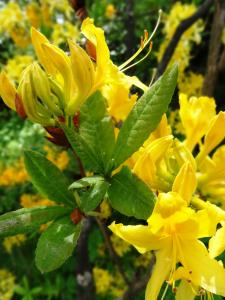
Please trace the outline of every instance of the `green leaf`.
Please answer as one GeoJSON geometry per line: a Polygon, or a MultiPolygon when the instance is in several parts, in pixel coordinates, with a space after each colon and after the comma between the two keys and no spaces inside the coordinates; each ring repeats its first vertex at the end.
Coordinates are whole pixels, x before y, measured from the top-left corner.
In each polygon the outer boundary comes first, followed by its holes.
{"type": "Polygon", "coordinates": [[[121,127],[118,137],[113,155],[114,161],[115,159],[114,169],[116,168],[128,158],[136,151],[139,149],[139,148],[149,136],[151,132],[155,129],[160,121],[162,116],[167,110],[168,106],[170,102],[176,86],[178,73],[178,69],[176,65],[164,73],[137,102],[136,104],[121,127]]]}
{"type": "Polygon", "coordinates": [[[105,181],[103,177],[99,176],[94,176],[92,177],[86,177],[73,183],[70,187],[70,189],[84,189],[84,191],[81,190],[79,193],[80,197],[80,201],[79,205],[80,209],[84,212],[89,212],[93,210],[100,204],[104,197],[107,191],[109,184],[105,181]]]}
{"type": "Polygon", "coordinates": [[[70,206],[75,207],[76,203],[73,194],[68,190],[69,184],[68,180],[64,175],[55,165],[42,155],[37,152],[28,150],[30,151],[25,151],[25,163],[26,169],[30,177],[32,182],[37,189],[41,194],[49,199],[59,203],[63,203],[70,206]]]}
{"type": "Polygon", "coordinates": [[[37,268],[42,272],[49,272],[54,270],[58,268],[71,256],[73,251],[75,247],[81,231],[82,222],[76,225],[72,223],[69,217],[64,217],[57,220],[46,229],[39,239],[37,246],[35,260],[37,268]]]}
{"type": "Polygon", "coordinates": [[[97,92],[89,98],[83,105],[80,112],[80,117],[79,132],[74,128],[69,128],[64,125],[61,125],[67,138],[73,149],[77,154],[80,158],[86,170],[95,171],[93,172],[107,174],[108,170],[112,169],[112,162],[111,158],[115,143],[114,128],[112,120],[107,114],[106,105],[105,99],[103,97],[100,92],[97,92]]]}
{"type": "Polygon", "coordinates": [[[114,126],[111,117],[107,115],[107,110],[106,101],[100,92],[97,92],[89,98],[84,104],[81,109],[80,114],[80,134],[83,138],[93,150],[97,158],[100,170],[106,174],[110,166],[110,161],[113,151],[115,143],[114,126]]]}
{"type": "Polygon", "coordinates": [[[59,206],[52,206],[48,207],[44,207],[26,208],[20,209],[16,211],[10,212],[0,216],[0,237],[2,237],[19,234],[29,232],[38,229],[40,225],[48,222],[55,219],[60,216],[68,214],[71,212],[71,209],[59,206]]]}
{"type": "Polygon", "coordinates": [[[155,197],[154,193],[150,190],[146,184],[134,174],[127,167],[123,167],[121,171],[112,177],[108,191],[109,200],[113,208],[123,214],[127,216],[133,216],[139,219],[147,219],[150,215],[153,209],[155,202],[155,197]]]}

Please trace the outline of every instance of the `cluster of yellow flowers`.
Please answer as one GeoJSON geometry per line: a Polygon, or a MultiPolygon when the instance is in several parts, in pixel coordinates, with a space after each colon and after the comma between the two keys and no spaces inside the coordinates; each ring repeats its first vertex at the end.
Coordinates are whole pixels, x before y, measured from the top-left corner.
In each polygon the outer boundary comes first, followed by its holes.
{"type": "Polygon", "coordinates": [[[34,60],[33,56],[29,55],[15,55],[14,57],[9,59],[6,64],[4,68],[4,69],[7,73],[9,75],[10,79],[15,81],[18,82],[22,72],[27,66],[27,65],[31,64],[34,60]]]}
{"type": "Polygon", "coordinates": [[[111,238],[111,241],[114,249],[118,256],[122,257],[125,254],[130,250],[130,245],[126,242],[122,240],[117,236],[113,234],[110,238],[111,238]]]}
{"type": "Polygon", "coordinates": [[[41,0],[40,3],[33,1],[29,2],[23,9],[19,4],[13,1],[10,1],[1,9],[0,16],[1,27],[0,32],[7,33],[9,37],[11,37],[14,43],[19,47],[23,48],[27,47],[30,43],[30,39],[29,30],[30,26],[37,28],[44,26],[52,29],[52,41],[56,44],[60,44],[65,42],[69,38],[75,39],[78,35],[77,28],[71,23],[72,19],[72,9],[68,1],[59,1],[41,0]],[[58,24],[57,21],[58,19],[53,17],[57,12],[61,13],[61,19],[62,17],[62,13],[65,19],[64,27],[58,24]]]}
{"type": "Polygon", "coordinates": [[[158,196],[153,212],[147,221],[148,225],[127,226],[113,223],[108,227],[122,239],[131,244],[141,253],[145,253],[151,250],[156,250],[156,264],[146,290],[146,300],[157,300],[163,282],[167,281],[176,292],[176,299],[194,299],[196,295],[215,293],[224,296],[225,292],[224,282],[225,278],[225,269],[215,258],[222,254],[225,249],[225,228],[224,224],[225,218],[225,190],[224,186],[225,178],[225,146],[219,146],[225,137],[225,112],[216,113],[216,107],[214,99],[206,97],[189,97],[184,94],[180,94],[180,108],[179,113],[185,139],[182,143],[173,137],[172,132],[165,115],[156,129],[136,154],[127,162],[135,173],[153,189],[158,196]],[[210,237],[208,249],[199,239],[204,237],[210,237]],[[181,282],[178,287],[179,279],[181,282]]]}
{"type": "Polygon", "coordinates": [[[3,245],[7,253],[11,254],[12,252],[13,247],[18,247],[22,245],[25,241],[26,240],[26,236],[23,234],[19,234],[14,236],[4,238],[3,243],[3,245]]]}
{"type": "Polygon", "coordinates": [[[114,5],[112,4],[107,4],[105,12],[105,16],[110,19],[113,19],[115,16],[117,11],[114,5]]]}
{"type": "MultiPolygon", "coordinates": [[[[192,72],[186,74],[185,71],[189,64],[191,57],[191,52],[193,45],[193,43],[198,44],[201,42],[201,33],[204,28],[204,24],[202,20],[197,21],[189,29],[185,31],[180,40],[170,61],[171,66],[174,62],[178,62],[179,66],[179,70],[178,85],[180,92],[186,93],[190,96],[195,95],[199,95],[202,87],[203,82],[203,78],[201,74],[196,74],[192,72]]],[[[161,60],[162,56],[170,41],[177,27],[181,21],[191,16],[195,12],[197,8],[194,4],[183,4],[178,1],[172,7],[168,15],[164,15],[164,27],[163,31],[165,36],[164,42],[160,46],[160,48],[157,57],[159,62],[161,60]]]]}
{"type": "Polygon", "coordinates": [[[69,163],[69,157],[67,151],[56,151],[56,149],[48,146],[46,146],[48,145],[44,146],[44,150],[48,153],[47,154],[46,156],[48,160],[49,160],[53,163],[61,170],[65,170],[67,167],[69,163]]]}
{"type": "Polygon", "coordinates": [[[20,160],[12,166],[7,167],[1,172],[0,177],[0,186],[11,186],[15,184],[21,184],[27,181],[28,180],[28,176],[24,165],[23,160],[20,160]]]}
{"type": "Polygon", "coordinates": [[[96,291],[97,294],[102,295],[107,294],[111,294],[112,296],[119,297],[123,294],[125,290],[125,286],[126,286],[123,279],[120,274],[116,273],[113,277],[107,270],[101,268],[95,267],[93,269],[93,275],[95,283],[96,291]]]}
{"type": "Polygon", "coordinates": [[[51,206],[56,204],[54,202],[49,200],[49,199],[44,198],[39,195],[29,194],[23,194],[20,198],[20,205],[25,208],[30,208],[40,206],[51,206]]]}
{"type": "Polygon", "coordinates": [[[15,278],[13,274],[7,270],[5,269],[0,269],[0,299],[5,300],[11,300],[13,296],[14,292],[15,282],[15,278]]]}

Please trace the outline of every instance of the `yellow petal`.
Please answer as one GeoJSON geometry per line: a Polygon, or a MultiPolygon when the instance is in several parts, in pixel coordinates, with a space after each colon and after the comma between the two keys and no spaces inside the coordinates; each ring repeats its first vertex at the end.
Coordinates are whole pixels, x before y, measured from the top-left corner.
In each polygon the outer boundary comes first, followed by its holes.
{"type": "Polygon", "coordinates": [[[204,143],[203,147],[202,147],[200,152],[196,159],[197,159],[198,164],[201,164],[203,158],[208,154],[224,139],[225,135],[225,112],[220,111],[218,115],[214,117],[212,121],[211,122],[209,129],[205,136],[204,143]]]}
{"type": "Polygon", "coordinates": [[[222,226],[221,228],[217,230],[215,235],[210,239],[209,244],[209,253],[211,258],[217,257],[218,256],[223,253],[223,252],[225,249],[225,226],[222,226]]]}
{"type": "Polygon", "coordinates": [[[165,243],[165,239],[159,239],[157,236],[153,235],[149,226],[139,225],[134,226],[130,225],[126,226],[120,223],[121,224],[117,224],[116,225],[114,221],[109,227],[110,230],[115,234],[127,242],[133,245],[140,253],[144,253],[150,250],[160,249],[159,248],[165,243]]]}
{"type": "MultiPolygon", "coordinates": [[[[73,81],[71,66],[71,64],[69,58],[64,52],[64,51],[57,47],[48,43],[47,44],[43,44],[42,47],[45,52],[45,54],[49,61],[53,62],[52,63],[63,78],[64,84],[65,100],[68,104],[70,100],[72,95],[73,81]]],[[[67,112],[70,113],[69,111],[67,112]]]]}
{"type": "Polygon", "coordinates": [[[13,110],[16,110],[15,105],[16,88],[15,87],[11,82],[3,70],[0,75],[0,94],[4,102],[7,106],[13,110]]]}
{"type": "Polygon", "coordinates": [[[31,38],[33,46],[34,46],[35,52],[37,56],[39,61],[46,71],[48,73],[52,75],[55,75],[56,73],[56,69],[52,63],[51,64],[52,58],[49,62],[49,58],[47,57],[45,52],[43,48],[42,47],[43,44],[45,44],[49,43],[48,39],[42,34],[33,27],[31,29],[31,38]]]}
{"type": "Polygon", "coordinates": [[[78,109],[85,99],[89,96],[91,92],[95,92],[91,89],[93,89],[95,77],[94,68],[93,63],[90,58],[84,50],[76,44],[70,41],[69,40],[69,44],[71,56],[71,63],[73,75],[74,80],[78,88],[78,96],[76,102],[72,100],[68,107],[69,111],[71,108],[74,112],[78,110],[78,109]]]}
{"type": "Polygon", "coordinates": [[[170,244],[168,244],[165,248],[156,252],[156,262],[154,266],[152,274],[148,283],[147,286],[145,293],[145,300],[157,300],[161,288],[165,280],[169,279],[168,278],[169,273],[172,268],[172,248],[170,244]]]}
{"type": "Polygon", "coordinates": [[[186,139],[185,143],[188,148],[192,151],[195,146],[200,140],[206,132],[208,128],[210,120],[216,115],[215,108],[215,102],[213,98],[203,97],[195,98],[197,97],[191,97],[188,102],[187,95],[181,93],[179,97],[180,107],[180,113],[181,121],[186,133],[186,139]]]}
{"type": "Polygon", "coordinates": [[[192,196],[195,191],[197,185],[197,181],[195,173],[193,168],[189,162],[186,162],[181,168],[175,179],[173,184],[172,189],[173,192],[177,192],[187,203],[187,205],[190,201],[192,196]]]}
{"type": "Polygon", "coordinates": [[[98,83],[104,80],[104,76],[105,76],[108,70],[108,68],[111,68],[110,53],[105,39],[104,32],[101,28],[96,27],[93,20],[89,18],[86,18],[83,22],[81,27],[81,31],[87,39],[91,41],[92,45],[93,43],[96,48],[97,60],[96,72],[97,72],[96,76],[96,80],[98,83]]]}
{"type": "Polygon", "coordinates": [[[178,300],[186,300],[184,299],[190,300],[194,300],[196,295],[193,290],[193,288],[186,280],[182,280],[177,290],[175,299],[178,300]]]}
{"type": "Polygon", "coordinates": [[[210,292],[218,295],[225,296],[225,269],[220,265],[218,261],[209,257],[209,254],[205,246],[202,242],[195,240],[191,241],[187,240],[183,240],[180,242],[181,250],[182,252],[180,256],[180,260],[183,266],[188,273],[189,274],[189,278],[194,285],[199,286],[210,292]]]}

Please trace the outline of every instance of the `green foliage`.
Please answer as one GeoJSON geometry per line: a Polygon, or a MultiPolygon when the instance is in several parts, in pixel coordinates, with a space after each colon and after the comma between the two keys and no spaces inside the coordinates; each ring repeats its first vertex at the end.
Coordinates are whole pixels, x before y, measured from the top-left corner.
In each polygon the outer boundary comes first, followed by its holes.
{"type": "Polygon", "coordinates": [[[128,167],[123,167],[121,171],[112,177],[110,182],[110,186],[108,192],[110,202],[113,208],[119,211],[119,212],[128,216],[133,216],[139,219],[147,219],[149,216],[154,206],[155,198],[154,194],[151,191],[146,184],[130,171],[128,167]]]}
{"type": "Polygon", "coordinates": [[[151,133],[157,126],[162,116],[167,110],[168,106],[170,102],[176,86],[177,81],[178,71],[177,64],[170,69],[166,71],[158,81],[150,87],[150,88],[138,101],[132,110],[123,124],[120,130],[119,134],[114,151],[113,158],[115,162],[114,168],[119,167],[118,166],[131,156],[134,152],[138,150],[151,133]]]}
{"type": "Polygon", "coordinates": [[[31,151],[25,151],[24,155],[25,159],[25,163],[26,169],[31,178],[31,181],[41,194],[54,201],[59,203],[63,203],[69,206],[76,207],[75,200],[72,193],[68,189],[69,183],[67,179],[59,169],[52,163],[42,155],[37,152],[31,151]]]}
{"type": "Polygon", "coordinates": [[[80,234],[81,228],[82,223],[76,224],[78,225],[73,224],[69,217],[64,217],[57,220],[49,226],[47,230],[40,237],[37,245],[35,261],[38,268],[41,272],[49,272],[54,270],[58,268],[71,256],[80,234]]]}
{"type": "Polygon", "coordinates": [[[100,171],[106,174],[110,166],[109,165],[109,160],[111,157],[115,141],[114,132],[114,128],[111,117],[107,115],[106,108],[106,101],[100,92],[97,92],[87,100],[84,104],[81,109],[80,116],[80,126],[79,130],[80,134],[85,140],[93,151],[97,157],[98,162],[100,171]]]}
{"type": "Polygon", "coordinates": [[[58,206],[53,206],[51,207],[45,207],[25,208],[4,214],[0,216],[0,237],[3,237],[11,235],[15,235],[21,233],[26,233],[38,229],[40,225],[48,222],[58,217],[70,213],[70,209],[58,206]]]}
{"type": "Polygon", "coordinates": [[[88,212],[94,210],[100,203],[103,199],[107,191],[108,187],[109,184],[105,181],[103,177],[99,176],[94,176],[92,177],[87,177],[83,178],[78,181],[74,182],[70,187],[70,189],[74,189],[80,191],[79,194],[79,199],[80,203],[78,204],[80,208],[83,212],[88,212]]]}
{"type": "Polygon", "coordinates": [[[43,289],[41,286],[32,288],[29,285],[29,283],[27,277],[24,276],[22,279],[22,281],[21,285],[17,285],[15,288],[15,293],[21,296],[21,300],[33,300],[39,295],[42,293],[43,289]]]}

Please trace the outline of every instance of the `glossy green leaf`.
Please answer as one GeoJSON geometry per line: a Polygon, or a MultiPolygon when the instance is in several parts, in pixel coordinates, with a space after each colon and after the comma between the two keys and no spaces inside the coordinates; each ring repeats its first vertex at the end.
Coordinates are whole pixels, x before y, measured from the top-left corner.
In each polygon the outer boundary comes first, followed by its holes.
{"type": "Polygon", "coordinates": [[[79,195],[80,201],[79,205],[80,209],[84,212],[89,212],[95,209],[101,202],[103,200],[108,188],[109,184],[105,181],[103,177],[99,176],[95,176],[91,177],[87,177],[83,178],[80,180],[73,183],[70,187],[70,189],[77,189],[79,195]]]}
{"type": "Polygon", "coordinates": [[[49,199],[54,201],[58,203],[63,203],[70,206],[75,207],[76,203],[73,194],[68,190],[69,184],[68,180],[65,176],[55,165],[42,155],[37,152],[28,150],[30,151],[25,151],[25,163],[26,169],[30,177],[32,182],[37,189],[41,194],[49,199]]]}
{"type": "Polygon", "coordinates": [[[119,133],[114,152],[113,157],[115,161],[114,168],[116,168],[127,159],[136,151],[137,151],[144,142],[149,136],[151,132],[155,129],[160,121],[162,116],[167,110],[176,86],[178,73],[178,69],[176,65],[167,70],[149,89],[137,102],[125,121],[122,126],[119,133]]]}
{"type": "Polygon", "coordinates": [[[82,225],[81,221],[77,226],[71,221],[69,217],[64,217],[57,220],[48,227],[44,232],[39,239],[37,246],[35,260],[37,268],[42,272],[49,272],[54,270],[60,267],[72,254],[75,247],[81,231],[82,225]]]}
{"type": "Polygon", "coordinates": [[[139,219],[147,219],[150,215],[153,209],[155,202],[155,196],[154,194],[145,183],[134,174],[127,167],[123,167],[121,171],[112,177],[108,191],[109,200],[113,208],[125,215],[129,216],[133,216],[139,219]]]}
{"type": "Polygon", "coordinates": [[[2,237],[19,234],[28,232],[39,229],[39,226],[57,218],[57,217],[65,215],[70,213],[71,209],[59,206],[51,206],[49,207],[45,207],[25,208],[10,212],[0,216],[0,237],[2,237]]]}

